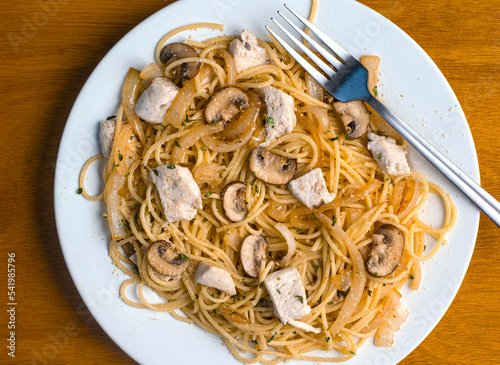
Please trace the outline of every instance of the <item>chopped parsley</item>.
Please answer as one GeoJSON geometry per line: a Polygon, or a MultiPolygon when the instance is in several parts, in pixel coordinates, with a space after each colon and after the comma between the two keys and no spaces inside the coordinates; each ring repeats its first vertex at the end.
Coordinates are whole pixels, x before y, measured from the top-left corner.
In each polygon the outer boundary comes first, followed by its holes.
{"type": "Polygon", "coordinates": [[[203,147],[201,147],[202,152],[203,151],[207,151],[207,149],[203,147]]]}
{"type": "Polygon", "coordinates": [[[213,309],[212,311],[215,315],[217,313],[216,309],[213,309]]]}
{"type": "Polygon", "coordinates": [[[393,181],[392,180],[392,185],[395,186],[395,182],[393,181]]]}
{"type": "Polygon", "coordinates": [[[157,170],[158,169],[153,169],[153,173],[154,172],[156,176],[159,176],[159,174],[157,170]]]}
{"type": "Polygon", "coordinates": [[[372,295],[372,291],[370,290],[369,289],[367,293],[368,295],[369,296],[371,297],[372,295]]]}
{"type": "Polygon", "coordinates": [[[106,219],[109,217],[105,214],[103,214],[102,218],[106,219]]]}
{"type": "Polygon", "coordinates": [[[262,282],[259,284],[259,288],[262,288],[264,284],[264,282],[262,282]]]}
{"type": "Polygon", "coordinates": [[[118,155],[119,160],[122,161],[123,160],[123,156],[120,152],[118,155]]]}
{"type": "Polygon", "coordinates": [[[381,158],[381,154],[378,154],[377,158],[380,160],[381,158]]]}
{"type": "Polygon", "coordinates": [[[183,260],[185,261],[189,261],[189,258],[185,255],[181,253],[180,255],[183,260]]]}
{"type": "Polygon", "coordinates": [[[351,354],[356,355],[358,355],[352,351],[350,351],[351,354]]]}
{"type": "Polygon", "coordinates": [[[252,175],[255,177],[256,177],[256,173],[253,171],[251,171],[252,175]]]}
{"type": "Polygon", "coordinates": [[[383,287],[387,286],[386,285],[386,283],[383,283],[383,287]]]}
{"type": "Polygon", "coordinates": [[[198,299],[199,298],[198,294],[195,294],[195,298],[198,299]]]}
{"type": "Polygon", "coordinates": [[[217,124],[215,120],[212,124],[212,126],[217,126],[215,125],[217,124]]]}
{"type": "Polygon", "coordinates": [[[78,188],[76,192],[79,196],[80,195],[83,193],[83,189],[82,188],[78,188]]]}
{"type": "Polygon", "coordinates": [[[268,124],[274,124],[274,122],[273,118],[267,116],[267,114],[263,115],[265,116],[265,122],[268,124]]]}
{"type": "Polygon", "coordinates": [[[331,141],[335,141],[338,140],[338,137],[336,137],[328,139],[331,141]]]}
{"type": "Polygon", "coordinates": [[[373,89],[374,96],[377,97],[378,97],[378,88],[376,85],[373,89]]]}
{"type": "Polygon", "coordinates": [[[258,344],[257,340],[253,340],[250,342],[252,342],[257,345],[258,344]]]}
{"type": "Polygon", "coordinates": [[[207,222],[209,220],[205,217],[203,220],[203,222],[207,222]]]}
{"type": "Polygon", "coordinates": [[[412,281],[414,278],[415,277],[411,274],[410,273],[409,277],[412,281]]]}
{"type": "Polygon", "coordinates": [[[333,217],[332,224],[332,226],[335,226],[337,222],[337,218],[335,217],[333,217]]]}
{"type": "Polygon", "coordinates": [[[167,126],[162,124],[159,125],[164,129],[162,130],[165,130],[167,126]]]}
{"type": "Polygon", "coordinates": [[[296,299],[297,297],[302,304],[303,304],[304,301],[302,296],[298,296],[297,294],[296,299]]]}
{"type": "Polygon", "coordinates": [[[253,195],[256,196],[254,195],[259,193],[259,189],[258,186],[255,186],[255,191],[253,195]]]}
{"type": "Polygon", "coordinates": [[[112,119],[117,117],[115,116],[117,115],[111,115],[106,118],[107,121],[112,119]]]}
{"type": "Polygon", "coordinates": [[[119,167],[121,165],[119,164],[115,164],[114,167],[119,167]]]}
{"type": "Polygon", "coordinates": [[[314,219],[317,219],[317,217],[316,217],[314,212],[313,211],[312,215],[314,219]]]}
{"type": "Polygon", "coordinates": [[[209,192],[205,194],[204,193],[204,198],[208,198],[212,193],[213,195],[213,192],[209,192]]]}
{"type": "Polygon", "coordinates": [[[190,123],[190,121],[188,116],[186,113],[185,119],[182,125],[184,126],[188,123],[190,123]]]}
{"type": "Polygon", "coordinates": [[[125,177],[128,177],[130,174],[130,172],[127,172],[125,175],[125,177]]]}
{"type": "Polygon", "coordinates": [[[297,228],[296,233],[299,233],[304,232],[304,229],[298,229],[297,228]]]}
{"type": "Polygon", "coordinates": [[[222,262],[223,264],[224,262],[224,260],[220,258],[217,259],[222,262]]]}
{"type": "Polygon", "coordinates": [[[320,266],[318,265],[314,265],[314,272],[316,273],[320,266]]]}
{"type": "Polygon", "coordinates": [[[346,137],[346,140],[351,140],[351,137],[348,135],[346,135],[345,139],[346,137]]]}
{"type": "Polygon", "coordinates": [[[175,169],[175,165],[174,164],[170,164],[166,166],[168,167],[166,168],[171,169],[175,169]]]}
{"type": "Polygon", "coordinates": [[[335,304],[333,303],[335,302],[329,302],[326,304],[331,305],[335,304]]]}
{"type": "Polygon", "coordinates": [[[269,339],[268,341],[267,339],[267,343],[273,342],[272,341],[274,338],[276,334],[277,333],[273,334],[274,335],[270,338],[269,339]]]}
{"type": "Polygon", "coordinates": [[[175,145],[180,148],[181,147],[178,141],[175,141],[175,145]]]}
{"type": "Polygon", "coordinates": [[[343,114],[341,111],[339,114],[342,118],[343,114]]]}
{"type": "Polygon", "coordinates": [[[327,342],[332,338],[329,337],[325,337],[325,341],[327,342]]]}
{"type": "Polygon", "coordinates": [[[281,292],[278,288],[277,290],[278,294],[281,294],[281,292]]]}
{"type": "Polygon", "coordinates": [[[223,177],[220,171],[218,171],[219,177],[220,178],[222,179],[223,177]]]}

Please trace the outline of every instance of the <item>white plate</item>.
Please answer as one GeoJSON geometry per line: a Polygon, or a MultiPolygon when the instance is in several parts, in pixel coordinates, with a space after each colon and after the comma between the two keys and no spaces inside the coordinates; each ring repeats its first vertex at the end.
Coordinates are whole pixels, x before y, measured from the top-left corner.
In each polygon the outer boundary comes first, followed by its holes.
{"type": "MultiPolygon", "coordinates": [[[[114,267],[108,255],[108,226],[102,217],[104,207],[102,202],[91,202],[76,194],[81,167],[90,156],[99,153],[98,122],[107,116],[116,113],[125,76],[129,67],[141,68],[153,61],[153,52],[157,42],[165,33],[179,26],[196,22],[217,22],[226,24],[225,34],[237,34],[245,27],[262,38],[268,39],[263,27],[281,6],[282,2],[265,0],[231,0],[217,1],[183,0],[161,10],[137,26],[113,47],[92,73],[77,99],[68,119],[59,150],[55,180],[55,209],[58,232],[64,256],[75,285],[93,316],[112,339],[135,360],[142,364],[188,363],[193,364],[238,364],[219,338],[196,327],[176,321],[167,314],[129,307],[119,297],[118,289],[125,276],[114,267]]],[[[464,115],[456,97],[440,71],[420,47],[405,33],[381,15],[354,1],[338,0],[322,0],[316,24],[357,57],[366,54],[377,54],[382,60],[379,91],[385,104],[394,111],[473,178],[479,180],[478,165],[472,138],[464,115]]],[[[397,334],[395,346],[387,349],[374,347],[371,340],[359,350],[351,364],[395,364],[417,347],[436,325],[451,303],[463,279],[473,251],[480,213],[450,183],[414,152],[410,150],[410,165],[430,180],[442,186],[453,197],[459,212],[459,223],[448,236],[449,244],[441,249],[435,257],[423,265],[423,282],[419,291],[405,290],[403,301],[410,310],[410,317],[397,334]]],[[[303,14],[308,14],[309,2],[301,0],[288,0],[289,4],[303,14]]],[[[193,39],[202,39],[220,34],[216,31],[201,29],[193,34],[193,39]]],[[[438,204],[437,199],[424,212],[436,224],[441,218],[431,207],[438,204]]],[[[188,38],[189,33],[184,33],[176,39],[188,38]]]]}

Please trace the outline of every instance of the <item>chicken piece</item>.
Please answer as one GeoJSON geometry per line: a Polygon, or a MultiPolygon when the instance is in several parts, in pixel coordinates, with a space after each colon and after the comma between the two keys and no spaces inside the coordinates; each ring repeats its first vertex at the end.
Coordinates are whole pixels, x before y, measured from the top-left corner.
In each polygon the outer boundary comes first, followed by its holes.
{"type": "Polygon", "coordinates": [[[269,274],[264,281],[266,288],[273,303],[274,311],[277,318],[284,324],[290,323],[293,326],[307,331],[311,331],[318,334],[321,331],[308,324],[295,320],[303,317],[311,312],[311,308],[307,303],[306,293],[299,273],[295,267],[290,267],[269,274]]]}
{"type": "Polygon", "coordinates": [[[166,222],[170,223],[183,220],[191,220],[196,216],[197,210],[202,208],[201,192],[199,187],[188,168],[176,165],[163,165],[149,171],[149,177],[155,186],[159,194],[164,215],[166,222]]]}
{"type": "Polygon", "coordinates": [[[116,121],[112,120],[104,120],[106,121],[101,121],[99,126],[100,130],[99,134],[101,143],[102,153],[105,158],[109,159],[111,155],[113,144],[114,136],[116,125],[116,121]]]}
{"type": "Polygon", "coordinates": [[[159,124],[164,123],[164,118],[168,110],[180,89],[173,83],[166,78],[158,77],[153,80],[151,84],[136,102],[135,111],[138,117],[151,124],[159,124]]]}
{"type": "Polygon", "coordinates": [[[267,51],[262,47],[259,44],[256,36],[247,30],[243,30],[241,34],[241,40],[237,39],[233,40],[230,44],[229,49],[234,58],[237,74],[249,68],[264,64],[270,64],[272,61],[267,51]]]}
{"type": "Polygon", "coordinates": [[[232,278],[229,272],[225,270],[212,265],[201,262],[198,266],[194,275],[195,282],[202,285],[215,288],[232,296],[236,294],[236,289],[232,278]]]}
{"type": "Polygon", "coordinates": [[[289,182],[288,186],[290,191],[298,200],[309,208],[317,208],[332,201],[335,198],[336,194],[328,192],[322,171],[319,167],[302,176],[289,182]]]}
{"type": "Polygon", "coordinates": [[[407,161],[405,152],[402,147],[396,144],[395,140],[389,137],[383,137],[373,133],[369,132],[367,136],[368,138],[368,148],[382,171],[387,174],[395,176],[408,174],[411,172],[407,161]]]}
{"type": "Polygon", "coordinates": [[[262,147],[266,147],[279,138],[292,132],[297,122],[297,119],[294,110],[295,106],[293,97],[276,88],[270,87],[265,87],[261,89],[264,94],[267,108],[267,113],[266,128],[267,134],[264,142],[259,145],[262,147]]]}
{"type": "Polygon", "coordinates": [[[376,346],[383,347],[391,347],[394,341],[394,336],[395,332],[399,330],[401,325],[405,322],[408,316],[408,311],[402,303],[398,301],[398,303],[392,310],[389,316],[384,323],[380,325],[376,333],[374,342],[376,346]]]}

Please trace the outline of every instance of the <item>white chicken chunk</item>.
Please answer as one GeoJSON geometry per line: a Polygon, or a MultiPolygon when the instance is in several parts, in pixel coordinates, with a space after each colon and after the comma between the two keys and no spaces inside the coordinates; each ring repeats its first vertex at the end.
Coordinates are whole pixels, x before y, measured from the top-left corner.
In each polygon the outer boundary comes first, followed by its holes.
{"type": "Polygon", "coordinates": [[[183,220],[191,220],[197,215],[197,209],[202,209],[201,191],[193,176],[188,168],[176,165],[163,165],[149,171],[149,177],[155,186],[159,194],[164,215],[166,222],[170,223],[183,220]]]}
{"type": "Polygon", "coordinates": [[[106,121],[101,121],[99,126],[100,128],[99,134],[101,143],[102,153],[105,158],[109,159],[111,155],[113,144],[114,136],[116,125],[116,121],[112,120],[104,120],[106,121]]]}
{"type": "Polygon", "coordinates": [[[229,49],[233,56],[237,72],[237,74],[249,68],[264,64],[268,64],[272,62],[270,57],[266,49],[260,46],[256,37],[256,36],[247,30],[243,30],[241,34],[241,40],[237,39],[233,40],[230,44],[229,49]]]}
{"type": "Polygon", "coordinates": [[[160,124],[164,122],[164,118],[168,110],[180,89],[173,83],[165,78],[159,77],[154,79],[150,85],[137,101],[135,108],[135,112],[138,117],[151,124],[160,124]]]}
{"type": "Polygon", "coordinates": [[[264,142],[259,145],[263,148],[268,146],[277,139],[292,132],[297,122],[297,119],[294,110],[295,106],[293,97],[276,88],[270,87],[265,87],[261,89],[263,91],[267,108],[267,115],[268,119],[266,125],[267,134],[264,142]]]}
{"type": "Polygon", "coordinates": [[[290,191],[298,200],[309,208],[316,208],[331,202],[335,198],[335,194],[328,191],[321,168],[317,168],[296,179],[290,181],[288,185],[290,191]]]}
{"type": "Polygon", "coordinates": [[[376,333],[374,342],[376,346],[383,347],[391,347],[394,341],[394,336],[395,332],[399,330],[401,325],[405,322],[408,316],[408,311],[402,303],[398,301],[398,303],[392,310],[385,322],[380,325],[376,333]]]}
{"type": "Polygon", "coordinates": [[[232,296],[236,294],[236,289],[232,278],[229,272],[225,270],[212,265],[201,262],[198,266],[196,271],[194,275],[195,282],[202,285],[215,288],[232,296]]]}
{"type": "Polygon", "coordinates": [[[308,331],[318,333],[321,331],[308,324],[295,320],[303,317],[311,312],[310,306],[308,305],[304,287],[299,273],[295,267],[290,267],[269,274],[264,281],[266,288],[273,303],[274,311],[277,318],[284,324],[290,323],[293,326],[308,331]]]}
{"type": "Polygon", "coordinates": [[[410,172],[410,168],[407,161],[405,152],[402,147],[396,144],[395,140],[389,137],[383,137],[370,132],[367,134],[368,140],[368,148],[382,171],[387,174],[397,176],[411,173],[410,172]]]}

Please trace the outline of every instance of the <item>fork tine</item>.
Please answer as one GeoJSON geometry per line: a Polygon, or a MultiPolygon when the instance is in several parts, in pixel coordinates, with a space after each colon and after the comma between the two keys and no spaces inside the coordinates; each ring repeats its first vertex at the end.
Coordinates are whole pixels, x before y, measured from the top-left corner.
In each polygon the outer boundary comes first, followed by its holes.
{"type": "MultiPolygon", "coordinates": [[[[301,29],[296,25],[287,17],[278,10],[278,14],[292,27],[316,50],[329,62],[338,70],[343,64],[334,56],[317,42],[308,35],[301,29]]],[[[309,49],[306,47],[307,51],[309,49]]]]}
{"type": "Polygon", "coordinates": [[[335,71],[328,65],[317,56],[309,49],[305,45],[299,41],[290,33],[273,18],[270,19],[288,36],[292,42],[296,45],[305,53],[331,78],[335,75],[335,71]]]}
{"type": "MultiPolygon", "coordinates": [[[[268,31],[285,49],[313,78],[319,83],[323,85],[327,83],[328,79],[325,77],[314,67],[307,61],[296,51],[280,37],[269,27],[265,26],[268,31]]],[[[334,70],[329,69],[332,71],[334,70]]]]}
{"type": "Polygon", "coordinates": [[[302,16],[297,12],[285,4],[283,5],[301,22],[305,25],[320,39],[334,52],[342,59],[346,61],[349,59],[354,59],[354,57],[348,52],[323,32],[302,16]]]}

